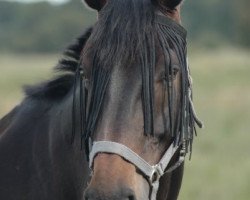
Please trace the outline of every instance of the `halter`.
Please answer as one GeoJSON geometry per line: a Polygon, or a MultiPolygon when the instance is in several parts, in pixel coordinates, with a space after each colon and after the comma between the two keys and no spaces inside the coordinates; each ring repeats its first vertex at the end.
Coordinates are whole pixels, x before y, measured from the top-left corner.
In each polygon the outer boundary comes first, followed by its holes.
{"type": "Polygon", "coordinates": [[[132,150],[126,146],[122,144],[114,142],[108,141],[98,141],[93,143],[92,149],[89,156],[89,166],[93,171],[94,162],[94,158],[100,153],[105,153],[114,154],[118,155],[127,161],[133,164],[143,175],[147,180],[151,188],[150,196],[150,200],[156,200],[157,193],[159,188],[159,182],[161,177],[165,174],[171,172],[180,166],[185,160],[186,151],[185,149],[181,149],[179,159],[174,165],[167,169],[170,161],[175,154],[179,148],[179,146],[175,146],[173,142],[163,156],[159,162],[155,165],[151,165],[132,150]]]}

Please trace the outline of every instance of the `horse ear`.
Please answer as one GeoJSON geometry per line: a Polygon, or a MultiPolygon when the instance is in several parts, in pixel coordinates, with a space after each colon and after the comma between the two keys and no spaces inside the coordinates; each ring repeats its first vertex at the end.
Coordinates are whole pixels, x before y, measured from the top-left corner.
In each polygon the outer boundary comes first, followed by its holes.
{"type": "Polygon", "coordinates": [[[106,1],[107,0],[84,0],[87,5],[88,6],[93,9],[98,10],[96,11],[100,11],[103,6],[105,5],[106,1]]]}
{"type": "Polygon", "coordinates": [[[170,9],[173,9],[180,4],[183,0],[156,0],[159,4],[166,7],[170,9]]]}

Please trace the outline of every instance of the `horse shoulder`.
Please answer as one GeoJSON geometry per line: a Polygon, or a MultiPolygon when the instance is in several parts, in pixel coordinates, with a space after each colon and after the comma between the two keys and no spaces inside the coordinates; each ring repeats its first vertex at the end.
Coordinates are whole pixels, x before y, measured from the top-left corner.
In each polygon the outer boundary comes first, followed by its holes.
{"type": "MultiPolygon", "coordinates": [[[[36,165],[42,165],[36,162],[38,156],[42,159],[48,156],[48,144],[46,131],[48,128],[48,120],[45,116],[48,111],[45,103],[30,99],[25,99],[20,105],[1,120],[1,131],[4,130],[0,138],[0,185],[5,187],[0,187],[0,199],[31,199],[32,195],[39,196],[43,196],[42,191],[39,173],[44,174],[40,171],[38,174],[36,165]],[[30,192],[31,188],[38,188],[38,184],[41,190],[36,190],[37,195],[33,192],[30,192]],[[38,155],[38,146],[43,148],[38,155]],[[12,194],[14,190],[16,194],[12,194]]],[[[42,163],[45,169],[47,169],[48,162],[42,163]]]]}

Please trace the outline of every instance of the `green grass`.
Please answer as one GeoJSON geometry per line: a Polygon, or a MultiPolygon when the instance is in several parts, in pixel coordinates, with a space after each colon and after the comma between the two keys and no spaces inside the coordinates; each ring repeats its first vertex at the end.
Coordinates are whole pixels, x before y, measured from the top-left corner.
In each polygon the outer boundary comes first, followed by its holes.
{"type": "MultiPolygon", "coordinates": [[[[185,173],[179,200],[250,200],[250,96],[250,51],[227,49],[221,50],[192,52],[189,56],[189,60],[194,81],[194,101],[198,115],[205,123],[205,128],[199,131],[199,136],[195,138],[193,155],[191,161],[186,161],[185,173]]],[[[30,84],[44,80],[52,76],[51,69],[57,62],[58,57],[54,55],[0,55],[0,116],[7,112],[22,99],[21,86],[24,84],[30,84]]]]}
{"type": "Polygon", "coordinates": [[[205,123],[205,127],[199,134],[195,141],[192,162],[187,161],[186,163],[184,180],[179,200],[237,200],[248,200],[250,197],[250,159],[249,155],[250,151],[250,129],[249,125],[250,121],[250,60],[249,58],[250,52],[239,50],[227,50],[223,49],[222,51],[192,53],[190,57],[190,62],[194,81],[195,103],[197,111],[200,117],[205,123]]]}
{"type": "Polygon", "coordinates": [[[46,80],[53,75],[52,74],[51,68],[57,64],[58,56],[54,55],[31,55],[1,54],[0,57],[0,118],[22,99],[24,96],[22,91],[24,85],[31,85],[31,84],[46,80]]]}

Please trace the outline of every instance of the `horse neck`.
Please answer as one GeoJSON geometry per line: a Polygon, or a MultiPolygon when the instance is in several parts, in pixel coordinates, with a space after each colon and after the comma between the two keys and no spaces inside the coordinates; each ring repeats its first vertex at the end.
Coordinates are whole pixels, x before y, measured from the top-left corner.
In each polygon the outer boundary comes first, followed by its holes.
{"type": "MultiPolygon", "coordinates": [[[[76,132],[74,142],[72,143],[72,103],[73,103],[71,94],[69,97],[64,100],[59,104],[54,107],[50,110],[51,115],[50,124],[50,130],[49,134],[50,140],[50,151],[52,162],[55,162],[56,165],[54,170],[60,172],[56,178],[58,183],[69,189],[67,191],[73,191],[69,188],[73,188],[76,190],[72,192],[72,196],[74,193],[79,197],[68,196],[68,198],[64,197],[66,199],[75,199],[82,198],[83,189],[86,187],[88,178],[89,170],[88,164],[86,161],[85,152],[81,149],[81,145],[80,124],[76,123],[73,124],[76,128],[76,132]],[[78,187],[81,185],[83,187],[78,187]]],[[[76,120],[77,122],[80,120],[76,120]]]]}

